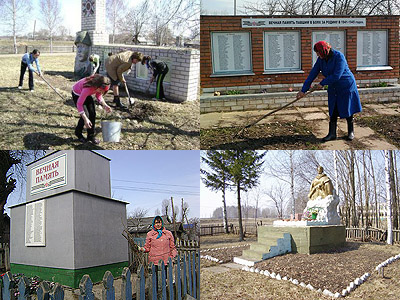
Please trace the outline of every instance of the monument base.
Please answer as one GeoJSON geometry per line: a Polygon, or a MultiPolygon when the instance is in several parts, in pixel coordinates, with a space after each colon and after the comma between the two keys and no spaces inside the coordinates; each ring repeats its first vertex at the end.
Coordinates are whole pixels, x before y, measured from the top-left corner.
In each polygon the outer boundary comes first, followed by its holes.
{"type": "Polygon", "coordinates": [[[124,267],[126,267],[130,264],[126,261],[127,262],[123,262],[105,265],[86,268],[78,269],[70,269],[54,268],[11,263],[11,273],[14,274],[21,273],[25,275],[30,277],[37,276],[44,280],[49,281],[57,282],[63,285],[68,286],[74,288],[79,288],[79,283],[83,276],[83,275],[88,274],[90,277],[93,283],[99,282],[103,279],[104,273],[108,270],[116,277],[121,275],[124,267]]]}
{"type": "Polygon", "coordinates": [[[315,226],[322,226],[331,225],[327,222],[323,221],[310,220],[294,221],[288,221],[278,220],[273,222],[273,226],[276,227],[296,227],[315,226]]]}

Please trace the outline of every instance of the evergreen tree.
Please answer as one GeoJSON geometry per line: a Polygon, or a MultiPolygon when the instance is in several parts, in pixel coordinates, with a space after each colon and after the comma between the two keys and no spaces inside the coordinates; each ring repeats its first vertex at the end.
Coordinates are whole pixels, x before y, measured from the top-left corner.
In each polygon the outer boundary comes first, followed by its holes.
{"type": "Polygon", "coordinates": [[[238,214],[240,237],[240,241],[244,240],[244,235],[242,223],[241,204],[241,197],[240,195],[241,191],[247,191],[258,184],[262,171],[263,158],[267,152],[258,153],[253,150],[246,150],[242,151],[238,150],[224,150],[224,155],[227,160],[228,164],[228,168],[231,179],[236,188],[238,205],[238,214]]]}
{"type": "Polygon", "coordinates": [[[229,233],[228,223],[225,198],[226,190],[230,188],[230,183],[229,185],[230,177],[227,162],[224,151],[208,150],[205,155],[201,157],[201,161],[207,165],[210,170],[202,169],[200,171],[203,176],[202,179],[203,183],[209,188],[214,191],[222,191],[222,196],[223,208],[222,210],[224,222],[224,226],[226,233],[229,233]]]}

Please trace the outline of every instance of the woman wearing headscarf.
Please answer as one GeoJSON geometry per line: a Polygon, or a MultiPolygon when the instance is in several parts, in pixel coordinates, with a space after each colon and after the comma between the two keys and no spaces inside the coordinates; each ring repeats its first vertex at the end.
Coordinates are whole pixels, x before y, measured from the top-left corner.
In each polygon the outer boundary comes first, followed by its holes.
{"type": "Polygon", "coordinates": [[[318,84],[312,87],[313,90],[321,89],[328,84],[328,101],[330,121],[329,124],[329,133],[321,140],[324,142],[336,139],[337,117],[346,118],[348,127],[348,131],[347,140],[354,140],[354,132],[353,115],[362,111],[360,100],[354,75],[353,75],[348,66],[346,59],[342,53],[331,48],[330,44],[325,41],[319,41],[314,46],[314,50],[317,54],[318,58],[312,69],[301,90],[297,93],[297,98],[301,98],[309,89],[312,83],[317,76],[321,72],[325,78],[318,84]]]}
{"type": "Polygon", "coordinates": [[[156,216],[153,220],[152,225],[152,230],[147,233],[145,245],[144,247],[140,247],[141,251],[149,253],[149,261],[154,263],[157,267],[159,260],[163,260],[166,266],[169,257],[174,258],[177,254],[176,248],[174,242],[174,238],[172,234],[169,230],[165,229],[163,221],[160,216],[156,216]]]}

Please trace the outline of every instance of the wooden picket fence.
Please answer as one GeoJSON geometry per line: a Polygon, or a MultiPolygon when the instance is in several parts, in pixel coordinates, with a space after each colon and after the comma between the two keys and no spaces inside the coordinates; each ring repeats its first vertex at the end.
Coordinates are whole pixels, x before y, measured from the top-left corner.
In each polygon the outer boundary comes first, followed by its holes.
{"type": "MultiPolygon", "coordinates": [[[[386,241],[387,237],[387,230],[385,230],[377,228],[346,228],[346,238],[350,239],[354,239],[364,241],[379,241],[383,242],[386,241]]],[[[400,230],[393,230],[393,242],[398,243],[400,242],[400,230]]]]}
{"type": "MultiPolygon", "coordinates": [[[[106,271],[103,277],[102,284],[102,300],[112,300],[116,299],[127,300],[144,300],[148,299],[155,300],[161,299],[166,300],[200,299],[200,251],[198,250],[190,254],[177,255],[173,264],[170,257],[165,271],[164,261],[160,261],[158,271],[153,263],[149,263],[149,270],[146,271],[143,265],[138,268],[137,273],[132,276],[129,268],[125,267],[122,272],[121,295],[115,295],[114,278],[110,271],[106,271]],[[144,273],[148,273],[147,277],[144,273]]],[[[48,282],[42,281],[32,295],[30,282],[25,276],[20,277],[19,282],[14,282],[11,272],[7,272],[2,276],[0,284],[0,300],[30,300],[37,297],[37,300],[64,300],[64,289],[60,284],[56,283],[51,288],[48,282]]],[[[94,300],[93,285],[89,275],[84,275],[81,280],[79,286],[79,300],[94,300]]]]}

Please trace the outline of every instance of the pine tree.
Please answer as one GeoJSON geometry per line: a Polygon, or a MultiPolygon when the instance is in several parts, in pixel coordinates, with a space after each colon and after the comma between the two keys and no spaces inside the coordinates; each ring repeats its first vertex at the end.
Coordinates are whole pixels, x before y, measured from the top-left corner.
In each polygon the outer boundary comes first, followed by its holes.
{"type": "Polygon", "coordinates": [[[201,161],[207,165],[210,170],[202,169],[200,171],[203,176],[202,179],[203,183],[209,188],[214,191],[222,191],[222,196],[223,208],[222,210],[223,214],[224,226],[226,233],[229,233],[226,205],[225,197],[227,188],[228,190],[231,187],[229,183],[230,179],[230,175],[228,169],[227,162],[223,155],[226,154],[222,151],[212,150],[208,150],[205,155],[201,157],[201,161]]]}
{"type": "Polygon", "coordinates": [[[257,186],[262,172],[263,158],[267,152],[258,153],[253,150],[247,150],[243,151],[237,150],[227,150],[224,151],[228,164],[228,168],[232,181],[236,187],[238,206],[238,214],[240,237],[240,241],[244,240],[244,235],[242,223],[241,204],[241,199],[240,195],[241,191],[247,191],[253,187],[257,186]]]}

